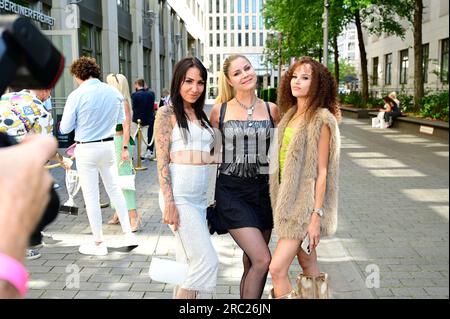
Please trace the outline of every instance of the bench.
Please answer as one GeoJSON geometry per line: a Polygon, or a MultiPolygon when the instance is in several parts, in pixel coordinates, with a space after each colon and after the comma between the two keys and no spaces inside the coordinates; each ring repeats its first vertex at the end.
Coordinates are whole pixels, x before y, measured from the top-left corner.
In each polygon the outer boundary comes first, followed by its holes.
{"type": "MultiPolygon", "coordinates": [[[[393,126],[395,128],[406,131],[416,134],[421,134],[433,136],[445,140],[448,144],[449,138],[449,123],[447,122],[425,119],[410,117],[403,115],[395,119],[393,126]]],[[[344,106],[341,106],[342,114],[344,117],[348,117],[362,119],[369,119],[369,126],[371,123],[371,119],[377,116],[379,110],[375,109],[361,109],[344,106]]]]}

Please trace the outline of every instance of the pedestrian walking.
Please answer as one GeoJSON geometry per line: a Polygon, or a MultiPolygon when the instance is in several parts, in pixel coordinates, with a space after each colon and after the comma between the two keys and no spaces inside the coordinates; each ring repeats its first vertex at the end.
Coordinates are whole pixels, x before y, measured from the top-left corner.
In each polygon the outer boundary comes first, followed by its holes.
{"type": "Polygon", "coordinates": [[[207,71],[201,62],[196,58],[185,58],[177,63],[174,70],[171,86],[171,97],[172,105],[161,107],[157,113],[155,130],[157,155],[158,174],[160,187],[159,200],[164,223],[169,224],[176,236],[176,257],[178,261],[188,262],[189,268],[187,279],[175,290],[174,296],[178,299],[190,299],[201,298],[204,293],[210,294],[215,291],[218,267],[218,258],[210,238],[206,220],[207,197],[209,170],[209,159],[214,140],[214,132],[204,111],[207,77],[207,71]]]}
{"type": "MultiPolygon", "coordinates": [[[[0,132],[4,132],[19,142],[23,141],[27,135],[35,134],[52,136],[53,130],[53,119],[51,113],[46,109],[44,104],[50,95],[50,89],[44,89],[40,90],[24,90],[17,92],[11,92],[2,96],[0,100],[0,132]]],[[[31,235],[29,242],[29,246],[26,252],[26,260],[33,260],[42,256],[39,250],[42,245],[42,241],[43,237],[42,233],[44,224],[49,224],[44,221],[42,221],[31,235]]],[[[69,169],[71,165],[71,161],[57,152],[51,159],[59,162],[65,169],[69,169]]]]}
{"type": "Polygon", "coordinates": [[[316,249],[322,236],[334,235],[337,226],[338,178],[340,147],[340,135],[338,125],[340,114],[338,103],[336,83],[328,69],[320,63],[308,57],[304,57],[292,65],[281,81],[278,93],[278,104],[283,115],[278,130],[278,148],[279,160],[271,161],[270,189],[271,199],[274,215],[274,227],[278,240],[270,266],[273,288],[269,297],[285,299],[301,297],[306,298],[326,298],[328,294],[328,283],[327,274],[321,273],[318,266],[316,249]],[[293,290],[288,276],[289,268],[296,255],[303,272],[297,279],[298,290],[293,290]]]}
{"type": "MultiPolygon", "coordinates": [[[[125,119],[123,123],[116,126],[116,133],[114,137],[116,161],[119,175],[120,176],[134,175],[132,161],[133,147],[135,143],[133,139],[130,135],[131,119],[131,100],[128,81],[124,75],[120,74],[108,74],[106,81],[107,83],[118,90],[122,95],[124,99],[124,109],[125,119]]],[[[126,201],[132,232],[138,232],[141,221],[141,216],[137,213],[136,198],[136,190],[122,189],[122,191],[126,201]]],[[[116,211],[108,224],[119,224],[119,219],[116,211]]]]}
{"type": "Polygon", "coordinates": [[[140,118],[141,122],[142,141],[141,148],[141,154],[137,154],[143,159],[153,159],[155,156],[153,151],[154,147],[151,143],[153,135],[154,123],[154,110],[155,96],[154,92],[148,89],[144,79],[139,79],[135,81],[135,92],[131,95],[133,115],[132,120],[132,135],[137,131],[137,122],[140,118]]]}
{"type": "Polygon", "coordinates": [[[240,285],[240,297],[244,299],[257,299],[261,298],[267,277],[271,255],[268,247],[273,227],[273,218],[269,195],[268,174],[268,152],[270,145],[271,137],[279,117],[276,105],[271,103],[265,103],[256,96],[257,75],[250,61],[244,55],[232,55],[224,61],[219,84],[219,95],[212,110],[210,119],[213,126],[219,129],[222,134],[222,151],[223,156],[216,185],[215,199],[217,212],[215,217],[220,225],[231,234],[234,240],[243,251],[243,262],[244,270],[240,285]]]}
{"type": "Polygon", "coordinates": [[[123,124],[125,118],[122,94],[116,89],[100,81],[101,70],[94,58],[82,57],[73,62],[70,68],[70,72],[74,77],[79,87],[68,96],[60,126],[61,134],[67,134],[75,129],[75,140],[77,144],[75,154],[82,192],[93,237],[93,241],[80,245],[79,253],[90,255],[104,255],[108,253],[102,230],[102,216],[99,199],[99,185],[98,174],[100,173],[103,183],[110,199],[116,207],[124,235],[124,246],[137,246],[135,237],[131,230],[125,199],[119,186],[117,168],[115,159],[114,138],[117,124],[123,124]]]}

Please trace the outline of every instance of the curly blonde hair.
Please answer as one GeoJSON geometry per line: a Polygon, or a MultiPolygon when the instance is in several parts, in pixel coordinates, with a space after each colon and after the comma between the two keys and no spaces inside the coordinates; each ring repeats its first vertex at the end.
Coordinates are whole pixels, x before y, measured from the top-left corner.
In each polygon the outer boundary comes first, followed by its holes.
{"type": "Polygon", "coordinates": [[[95,59],[90,57],[81,57],[73,62],[70,68],[70,73],[76,77],[84,81],[90,78],[90,77],[99,79],[101,75],[101,70],[99,65],[97,64],[95,59]]]}
{"type": "Polygon", "coordinates": [[[282,78],[277,93],[277,103],[282,116],[291,108],[297,105],[297,98],[292,95],[291,85],[291,81],[294,71],[301,65],[307,64],[311,67],[312,73],[311,85],[308,94],[308,102],[306,116],[307,119],[311,119],[314,113],[320,108],[326,108],[340,121],[341,115],[337,90],[337,85],[333,76],[325,66],[310,57],[302,57],[292,65],[282,78]]]}

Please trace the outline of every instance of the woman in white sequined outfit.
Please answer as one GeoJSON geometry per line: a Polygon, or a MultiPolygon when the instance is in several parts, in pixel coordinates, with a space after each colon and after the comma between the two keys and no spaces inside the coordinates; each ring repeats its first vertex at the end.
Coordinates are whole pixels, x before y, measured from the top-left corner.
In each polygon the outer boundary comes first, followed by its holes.
{"type": "Polygon", "coordinates": [[[211,159],[211,150],[214,143],[214,132],[203,109],[205,98],[205,87],[207,79],[207,71],[197,58],[185,58],[176,65],[172,79],[171,92],[171,105],[162,107],[158,110],[155,124],[158,173],[160,188],[159,200],[164,223],[169,224],[176,237],[176,250],[177,260],[189,262],[189,270],[187,278],[175,291],[175,299],[193,299],[199,297],[204,293],[212,294],[215,290],[218,266],[218,257],[211,241],[206,219],[208,181],[211,159]]]}

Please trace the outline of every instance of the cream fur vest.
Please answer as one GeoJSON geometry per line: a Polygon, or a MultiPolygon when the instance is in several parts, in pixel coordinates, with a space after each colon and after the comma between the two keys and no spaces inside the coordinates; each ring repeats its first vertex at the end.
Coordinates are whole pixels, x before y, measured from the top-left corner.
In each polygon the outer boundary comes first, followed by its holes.
{"type": "Polygon", "coordinates": [[[279,238],[284,238],[302,240],[306,233],[310,220],[311,213],[314,208],[315,196],[315,183],[317,175],[318,151],[318,145],[321,129],[324,124],[329,126],[331,133],[329,158],[326,185],[326,191],[323,204],[324,215],[321,219],[321,236],[333,235],[336,231],[337,225],[338,189],[338,177],[340,150],[340,134],[336,118],[326,109],[319,109],[309,123],[302,121],[295,130],[287,151],[281,185],[279,179],[279,164],[278,155],[283,138],[285,128],[298,108],[294,107],[287,112],[279,124],[276,136],[278,147],[271,150],[277,153],[272,152],[276,160],[271,160],[270,193],[273,211],[275,232],[279,238]]]}

